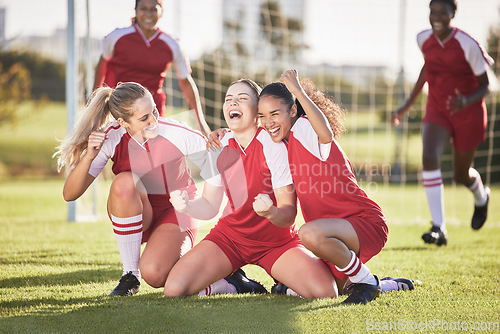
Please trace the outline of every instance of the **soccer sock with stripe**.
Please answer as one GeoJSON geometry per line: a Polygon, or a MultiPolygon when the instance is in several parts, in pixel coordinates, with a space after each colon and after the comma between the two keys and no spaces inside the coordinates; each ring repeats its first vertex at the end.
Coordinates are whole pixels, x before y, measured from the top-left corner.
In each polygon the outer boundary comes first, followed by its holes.
{"type": "Polygon", "coordinates": [[[363,264],[352,250],[350,250],[351,255],[351,259],[348,265],[344,268],[340,268],[336,266],[336,269],[348,276],[350,281],[353,283],[363,283],[372,285],[376,285],[377,281],[370,271],[368,267],[364,264],[363,264]]]}
{"type": "Polygon", "coordinates": [[[444,189],[443,182],[440,169],[429,171],[424,170],[422,173],[422,181],[425,189],[427,200],[431,215],[433,224],[435,226],[445,229],[444,212],[444,189]]]}
{"type": "Polygon", "coordinates": [[[470,177],[475,179],[474,183],[470,186],[468,187],[472,192],[474,196],[475,205],[478,206],[483,206],[486,204],[487,198],[487,194],[486,189],[483,184],[481,177],[478,171],[473,168],[469,168],[469,175],[470,177]]]}
{"type": "Polygon", "coordinates": [[[236,287],[232,284],[231,284],[224,279],[222,279],[208,286],[208,287],[198,293],[198,296],[210,296],[216,294],[224,294],[237,293],[236,287]]]}
{"type": "Polygon", "coordinates": [[[140,280],[139,263],[143,229],[142,222],[142,214],[133,217],[119,218],[111,215],[112,225],[113,223],[113,229],[118,246],[119,251],[123,265],[123,275],[131,271],[140,280]]]}

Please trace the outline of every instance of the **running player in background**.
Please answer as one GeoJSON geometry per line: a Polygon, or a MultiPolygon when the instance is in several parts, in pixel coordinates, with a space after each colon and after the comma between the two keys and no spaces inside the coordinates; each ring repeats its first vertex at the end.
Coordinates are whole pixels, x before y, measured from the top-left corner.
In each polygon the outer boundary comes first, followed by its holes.
{"type": "MultiPolygon", "coordinates": [[[[113,161],[112,170],[115,176],[110,188],[107,207],[123,265],[123,275],[111,296],[131,295],[139,291],[141,275],[151,287],[163,287],[170,270],[180,257],[192,247],[196,239],[198,223],[187,215],[176,213],[169,201],[169,191],[182,190],[193,199],[197,190],[186,164],[186,157],[200,167],[202,177],[210,177],[210,170],[206,170],[206,138],[183,123],[159,117],[152,95],[146,88],[136,83],[120,83],[115,89],[107,87],[97,89],[72,133],[63,140],[56,153],[59,171],[65,167],[69,172],[63,188],[63,196],[66,201],[76,200],[85,192],[110,159],[113,161]],[[142,255],[140,254],[142,241],[147,243],[142,255]]],[[[246,285],[241,274],[230,278],[232,284],[246,285]]]]}
{"type": "Polygon", "coordinates": [[[158,21],[163,13],[162,0],[136,0],[135,9],[136,15],[130,27],[116,29],[103,39],[103,52],[96,68],[94,90],[103,85],[114,87],[120,82],[138,82],[149,90],[152,94],[160,115],[164,117],[166,97],[162,87],[168,67],[172,64],[179,80],[180,87],[190,107],[194,110],[197,128],[199,128],[203,134],[208,135],[210,131],[203,114],[198,90],[194,81],[191,76],[191,71],[189,60],[185,57],[177,40],[166,34],[158,28],[158,21]]]}
{"type": "Polygon", "coordinates": [[[303,297],[337,297],[337,291],[335,281],[331,273],[322,261],[311,254],[301,245],[297,233],[297,228],[294,222],[297,210],[296,205],[296,197],[288,164],[286,147],[282,142],[274,143],[266,131],[258,127],[257,112],[257,105],[260,87],[252,81],[243,79],[232,83],[228,88],[223,107],[224,116],[230,130],[222,140],[222,149],[214,160],[214,166],[221,175],[205,182],[203,197],[190,201],[187,194],[178,191],[171,194],[171,200],[177,211],[199,219],[211,219],[217,214],[222,200],[223,192],[227,193],[228,203],[222,217],[205,238],[177,262],[167,279],[164,292],[166,296],[182,296],[193,295],[201,289],[227,275],[246,264],[255,264],[265,269],[268,274],[287,285],[303,297]]]}
{"type": "Polygon", "coordinates": [[[427,81],[429,88],[429,94],[422,128],[423,150],[423,165],[422,180],[426,193],[432,220],[431,230],[422,235],[423,242],[440,246],[448,244],[444,210],[444,189],[440,166],[441,154],[452,138],[453,146],[453,158],[454,180],[470,189],[474,196],[475,207],[471,225],[474,230],[480,229],[486,221],[490,190],[484,186],[480,175],[476,169],[472,168],[475,152],[480,143],[484,141],[487,127],[487,113],[484,97],[489,91],[489,83],[486,71],[494,62],[473,38],[459,29],[451,26],[451,21],[455,16],[457,8],[456,0],[431,0],[429,20],[432,28],[421,32],[417,37],[418,44],[423,54],[425,62],[417,81],[406,103],[393,113],[392,121],[395,126],[399,125],[403,116],[410,108],[427,81]]]}

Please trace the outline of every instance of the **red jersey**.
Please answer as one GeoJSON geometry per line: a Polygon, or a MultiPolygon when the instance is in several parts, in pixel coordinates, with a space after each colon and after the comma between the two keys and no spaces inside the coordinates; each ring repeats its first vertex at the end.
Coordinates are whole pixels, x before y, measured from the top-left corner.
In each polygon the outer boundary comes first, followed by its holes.
{"type": "Polygon", "coordinates": [[[293,239],[297,233],[297,228],[295,224],[290,227],[278,227],[265,218],[257,215],[253,209],[254,198],[261,193],[269,195],[275,206],[277,201],[272,190],[293,184],[287,159],[286,146],[282,143],[274,143],[267,132],[260,127],[248,145],[244,150],[236,140],[233,132],[229,131],[222,140],[223,148],[216,160],[216,165],[220,175],[216,185],[223,187],[228,198],[228,203],[221,218],[217,224],[228,237],[238,242],[249,246],[272,247],[280,246],[293,239]]]}
{"type": "Polygon", "coordinates": [[[384,221],[386,221],[379,206],[375,202],[368,198],[366,194],[358,185],[349,160],[335,140],[328,144],[319,144],[318,137],[307,118],[308,117],[299,117],[291,129],[288,145],[288,157],[291,171],[297,194],[305,221],[307,222],[322,218],[341,218],[345,219],[359,214],[366,210],[370,210],[384,221]]]}
{"type": "Polygon", "coordinates": [[[104,38],[103,43],[103,52],[102,57],[107,63],[107,68],[104,83],[110,87],[116,87],[117,83],[122,82],[135,82],[139,83],[148,89],[153,95],[154,100],[158,109],[162,115],[164,111],[166,98],[162,88],[168,67],[172,63],[179,79],[185,79],[190,75],[191,71],[189,62],[182,52],[178,41],[158,29],[157,31],[151,38],[147,39],[142,32],[137,24],[135,24],[129,27],[116,29],[104,38]]]}
{"type": "MultiPolygon", "coordinates": [[[[457,88],[463,95],[467,96],[476,90],[479,84],[476,77],[486,72],[487,68],[493,64],[493,60],[483,50],[480,44],[467,34],[459,29],[454,28],[447,39],[442,41],[433,34],[432,29],[426,30],[418,34],[417,39],[418,44],[424,56],[426,72],[426,77],[429,87],[429,94],[427,102],[427,112],[439,111],[441,112],[450,113],[446,105],[448,97],[457,95],[455,91],[457,88]]],[[[483,99],[463,109],[473,111],[486,111],[483,99]]]]}
{"type": "Polygon", "coordinates": [[[116,175],[122,172],[131,172],[140,178],[146,188],[151,204],[165,205],[167,202],[171,207],[169,193],[175,190],[185,190],[189,193],[195,193],[196,187],[187,164],[186,157],[201,168],[201,175],[206,179],[210,178],[209,166],[205,163],[207,154],[205,137],[200,133],[191,129],[184,123],[166,119],[160,117],[158,123],[158,136],[148,140],[142,144],[138,142],[122,127],[115,122],[111,123],[105,130],[108,137],[90,167],[89,174],[96,177],[102,170],[110,158],[113,162],[112,171],[116,175]]]}

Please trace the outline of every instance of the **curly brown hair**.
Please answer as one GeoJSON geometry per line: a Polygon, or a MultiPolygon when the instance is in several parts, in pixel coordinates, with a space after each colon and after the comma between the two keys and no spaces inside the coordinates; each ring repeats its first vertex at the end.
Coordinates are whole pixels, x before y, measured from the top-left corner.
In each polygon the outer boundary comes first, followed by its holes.
{"type": "MultiPolygon", "coordinates": [[[[346,111],[330,97],[326,95],[323,91],[319,90],[309,78],[305,78],[300,81],[302,87],[311,100],[317,105],[320,110],[324,113],[328,120],[331,128],[334,134],[335,139],[339,139],[340,137],[346,130],[344,123],[346,111]]],[[[306,114],[298,101],[296,101],[299,116],[306,114]]]]}

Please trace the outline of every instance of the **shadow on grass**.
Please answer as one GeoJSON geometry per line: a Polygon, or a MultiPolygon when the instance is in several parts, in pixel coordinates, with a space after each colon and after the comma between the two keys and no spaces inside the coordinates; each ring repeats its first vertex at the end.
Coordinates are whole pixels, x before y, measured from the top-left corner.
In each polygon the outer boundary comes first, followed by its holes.
{"type": "MultiPolygon", "coordinates": [[[[181,298],[163,298],[159,292],[129,297],[104,297],[60,299],[54,298],[31,300],[25,307],[45,305],[45,307],[27,315],[0,319],[0,328],[7,333],[35,332],[88,333],[220,333],[300,333],[299,329],[294,327],[294,313],[298,308],[307,310],[310,300],[291,298],[283,299],[268,295],[241,295],[181,298]]],[[[2,307],[13,307],[2,303],[2,307]]]]}
{"type": "Polygon", "coordinates": [[[383,250],[383,252],[389,252],[394,251],[398,252],[405,251],[426,251],[430,249],[433,245],[429,245],[431,246],[415,246],[395,247],[385,247],[383,250]]]}
{"type": "MultiPolygon", "coordinates": [[[[101,283],[116,279],[117,283],[121,276],[122,272],[121,270],[112,270],[108,268],[103,268],[101,269],[94,269],[74,271],[60,274],[52,274],[36,276],[28,276],[16,277],[5,279],[0,279],[0,288],[21,288],[43,286],[71,285],[75,286],[83,284],[96,283],[101,283]]],[[[0,303],[1,306],[4,303],[0,303]]]]}

